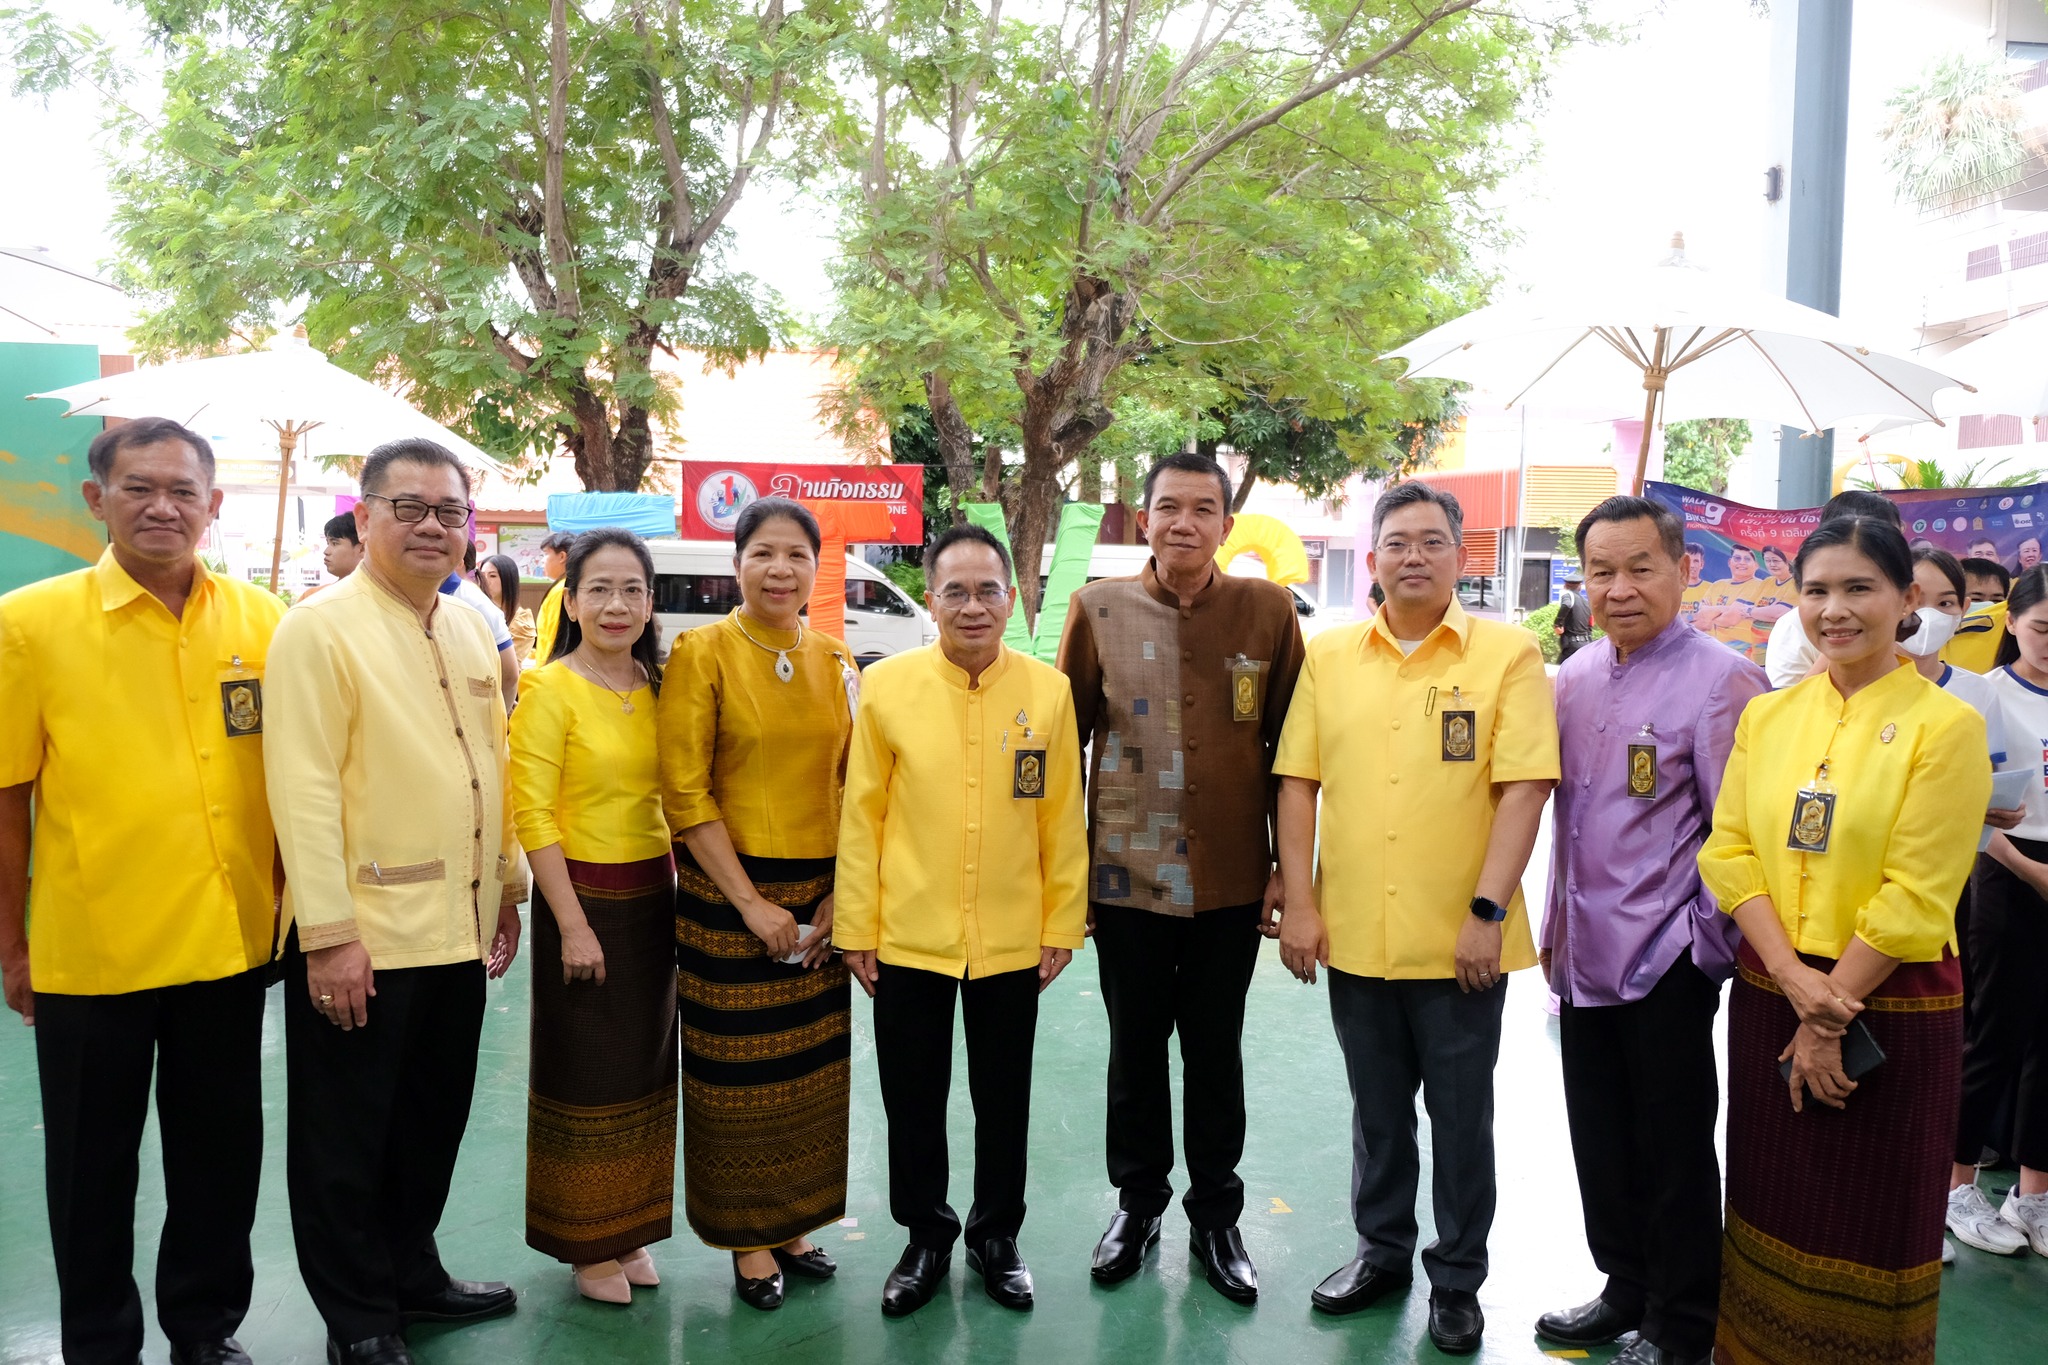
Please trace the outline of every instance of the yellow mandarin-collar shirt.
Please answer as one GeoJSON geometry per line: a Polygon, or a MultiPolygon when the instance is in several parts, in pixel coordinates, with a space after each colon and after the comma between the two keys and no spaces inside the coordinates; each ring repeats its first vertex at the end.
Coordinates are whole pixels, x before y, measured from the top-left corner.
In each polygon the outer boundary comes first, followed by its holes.
{"type": "Polygon", "coordinates": [[[1964,616],[1950,642],[1941,652],[1942,661],[1971,672],[1989,674],[1996,665],[1996,656],[2007,631],[2008,604],[2001,601],[1973,609],[1964,616]]]}
{"type": "Polygon", "coordinates": [[[657,769],[655,692],[645,685],[626,695],[633,710],[625,711],[620,695],[574,672],[564,660],[524,674],[510,728],[510,778],[519,837],[528,852],[559,844],[564,858],[591,863],[628,863],[664,856],[671,843],[662,811],[657,769]]]}
{"type": "MultiPolygon", "coordinates": [[[[1559,750],[1552,694],[1535,636],[1517,627],[1470,617],[1454,599],[1441,623],[1407,657],[1385,626],[1386,614],[1311,639],[1275,760],[1274,773],[1321,783],[1317,896],[1330,938],[1330,964],[1349,974],[1397,980],[1455,976],[1454,943],[1470,912],[1498,801],[1495,783],[1559,778],[1559,750]],[[1447,761],[1446,712],[1472,712],[1470,761],[1447,761]]],[[[1511,971],[1534,965],[1536,956],[1520,889],[1515,890],[1503,925],[1502,967],[1511,971]]]]}
{"type": "Polygon", "coordinates": [[[270,642],[285,607],[272,593],[194,567],[194,582],[180,618],[122,570],[109,548],[96,565],[30,585],[0,598],[0,787],[35,783],[34,872],[29,913],[30,973],[37,991],[68,994],[114,994],[222,978],[268,962],[275,934],[274,845],[263,772],[263,685],[270,642]]]}
{"type": "Polygon", "coordinates": [[[849,651],[839,640],[805,629],[799,647],[795,635],[745,622],[754,644],[730,618],[680,634],[673,646],[659,706],[662,797],[669,829],[678,836],[693,826],[723,820],[736,852],[764,858],[830,858],[838,848],[841,794],[852,727],[846,680],[853,667],[849,651]],[[776,654],[760,645],[789,646],[793,674],[787,683],[776,676],[776,654]]]}
{"type": "Polygon", "coordinates": [[[1085,939],[1087,844],[1078,740],[1070,684],[1055,668],[1005,647],[971,689],[966,674],[932,645],[884,659],[867,669],[849,763],[837,865],[834,943],[847,951],[876,950],[884,963],[974,979],[1038,966],[1042,947],[1080,949],[1085,939]]]}
{"type": "Polygon", "coordinates": [[[524,875],[507,783],[507,735],[494,642],[483,616],[437,595],[431,630],[423,629],[413,607],[360,570],[287,614],[272,643],[269,726],[265,759],[270,804],[287,872],[286,906],[307,952],[360,939],[380,970],[478,960],[494,929],[499,905],[524,899],[524,875]]]}
{"type": "Polygon", "coordinates": [[[560,631],[563,611],[564,580],[558,580],[553,584],[544,597],[536,619],[532,658],[539,664],[546,664],[551,660],[555,641],[560,631]]]}
{"type": "Polygon", "coordinates": [[[1838,959],[1853,936],[1890,958],[1933,963],[1954,940],[1954,907],[1971,868],[1992,782],[1984,721],[1978,712],[1904,663],[1844,702],[1830,677],[1822,674],[1751,700],[1740,719],[1714,814],[1714,829],[1698,856],[1702,880],[1726,912],[1759,895],[1769,895],[1792,945],[1798,952],[1838,959]],[[1838,794],[1827,853],[1797,852],[1788,847],[1797,792],[1812,783],[1823,756],[1838,794]]]}

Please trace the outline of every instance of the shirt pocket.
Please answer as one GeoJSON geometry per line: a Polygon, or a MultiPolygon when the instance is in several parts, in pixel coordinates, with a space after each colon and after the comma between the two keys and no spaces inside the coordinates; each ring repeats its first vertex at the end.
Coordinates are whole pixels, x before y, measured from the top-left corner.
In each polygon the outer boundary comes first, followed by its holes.
{"type": "Polygon", "coordinates": [[[413,862],[377,861],[357,864],[354,875],[353,898],[360,918],[369,924],[374,938],[388,941],[384,946],[401,951],[442,949],[449,942],[448,868],[444,858],[413,862]]]}

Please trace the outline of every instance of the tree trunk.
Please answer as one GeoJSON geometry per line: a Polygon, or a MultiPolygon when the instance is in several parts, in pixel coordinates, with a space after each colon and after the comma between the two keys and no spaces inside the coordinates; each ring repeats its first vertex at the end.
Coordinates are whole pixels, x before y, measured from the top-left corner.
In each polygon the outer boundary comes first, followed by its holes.
{"type": "Polygon", "coordinates": [[[1242,512],[1251,492],[1258,482],[1258,474],[1248,458],[1245,468],[1234,494],[1230,510],[1232,515],[1242,512]]]}
{"type": "Polygon", "coordinates": [[[923,378],[936,439],[939,446],[954,504],[953,516],[955,525],[965,521],[964,504],[976,500],[976,474],[973,458],[973,434],[952,394],[949,382],[943,375],[928,371],[923,378]]]}
{"type": "Polygon", "coordinates": [[[1101,503],[1103,489],[1102,460],[1091,453],[1086,453],[1080,458],[1078,476],[1078,501],[1092,505],[1101,503]]]}
{"type": "Polygon", "coordinates": [[[978,500],[985,503],[1002,504],[1002,481],[1003,467],[1001,446],[990,441],[984,448],[982,474],[978,500]]]}
{"type": "Polygon", "coordinates": [[[1028,450],[1014,509],[1008,519],[1020,601],[1028,623],[1035,625],[1040,604],[1039,570],[1045,546],[1053,536],[1060,510],[1059,465],[1054,461],[1033,459],[1028,450]]]}

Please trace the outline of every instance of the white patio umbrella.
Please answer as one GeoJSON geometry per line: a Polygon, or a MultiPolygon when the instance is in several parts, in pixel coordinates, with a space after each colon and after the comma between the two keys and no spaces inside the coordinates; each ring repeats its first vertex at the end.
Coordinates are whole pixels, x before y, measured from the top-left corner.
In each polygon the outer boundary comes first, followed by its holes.
{"type": "Polygon", "coordinates": [[[507,465],[412,407],[391,392],[339,368],[298,338],[281,338],[272,348],[139,369],[29,396],[69,403],[65,416],[171,417],[189,426],[203,419],[208,425],[262,423],[276,431],[280,460],[277,515],[270,582],[277,583],[293,452],[307,433],[320,427],[322,446],[328,454],[364,454],[380,443],[406,437],[424,437],[447,447],[470,468],[501,472],[507,465]]]}
{"type": "Polygon", "coordinates": [[[2017,415],[2025,419],[2048,416],[2048,308],[2042,308],[2011,321],[1997,331],[1945,355],[1941,362],[1972,382],[1976,392],[1965,402],[1957,401],[1960,395],[1945,395],[1940,407],[1945,416],[1969,413],[2017,415]]]}
{"type": "Polygon", "coordinates": [[[1409,361],[1408,376],[1452,378],[1511,397],[1509,407],[1534,394],[1546,404],[1632,415],[1639,405],[1645,421],[1633,484],[1640,494],[1656,422],[1707,417],[1759,417],[1819,432],[1851,417],[1883,414],[1939,421],[1933,395],[1962,381],[1907,359],[1880,353],[1854,327],[1826,314],[1733,282],[1686,262],[1682,235],[1674,237],[1670,256],[1657,265],[1617,270],[1481,308],[1434,329],[1390,354],[1409,361]]]}

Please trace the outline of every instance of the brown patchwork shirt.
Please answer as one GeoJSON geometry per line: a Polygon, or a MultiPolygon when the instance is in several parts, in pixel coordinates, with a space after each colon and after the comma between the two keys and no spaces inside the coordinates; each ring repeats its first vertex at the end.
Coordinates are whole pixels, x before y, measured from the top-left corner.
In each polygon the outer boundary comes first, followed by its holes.
{"type": "Polygon", "coordinates": [[[1182,916],[1260,901],[1272,869],[1273,758],[1304,653],[1292,593],[1268,581],[1217,573],[1186,607],[1158,581],[1152,561],[1139,576],[1090,582],[1073,596],[1057,665],[1071,680],[1080,740],[1091,748],[1088,786],[1090,901],[1182,916]]]}

